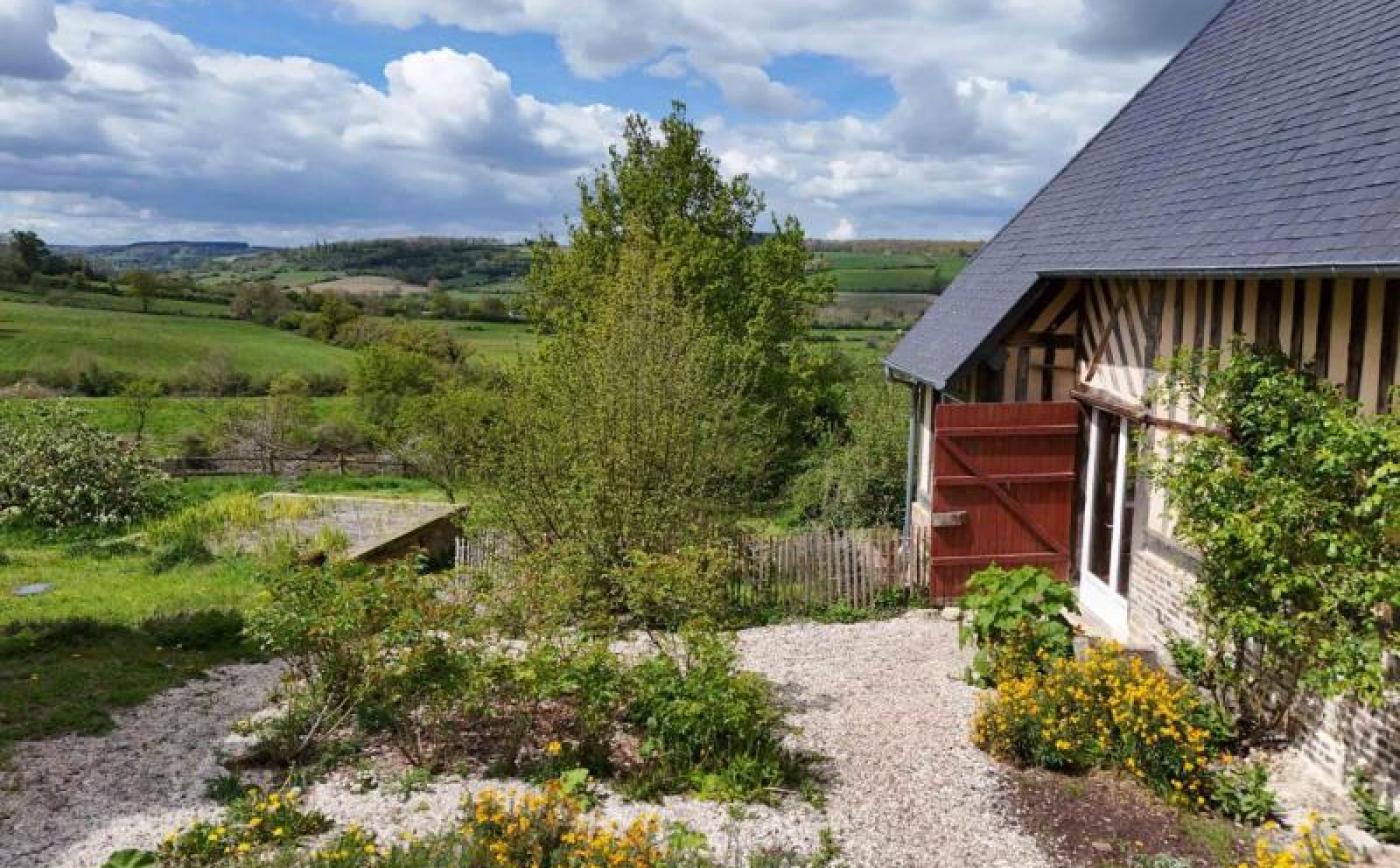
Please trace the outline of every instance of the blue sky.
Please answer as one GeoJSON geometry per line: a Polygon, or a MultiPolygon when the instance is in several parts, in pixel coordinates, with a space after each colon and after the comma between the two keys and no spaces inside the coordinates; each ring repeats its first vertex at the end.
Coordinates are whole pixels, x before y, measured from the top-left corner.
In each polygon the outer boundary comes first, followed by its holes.
{"type": "Polygon", "coordinates": [[[233,238],[265,243],[404,234],[490,234],[515,237],[558,226],[571,207],[574,179],[602,161],[627,112],[658,116],[677,98],[686,102],[727,172],[748,172],[777,212],[797,214],[812,235],[835,237],[981,237],[990,233],[1126,100],[1218,6],[1216,0],[806,0],[432,0],[0,0],[0,225],[25,225],[63,243],[105,242],[157,238],[233,238]]]}

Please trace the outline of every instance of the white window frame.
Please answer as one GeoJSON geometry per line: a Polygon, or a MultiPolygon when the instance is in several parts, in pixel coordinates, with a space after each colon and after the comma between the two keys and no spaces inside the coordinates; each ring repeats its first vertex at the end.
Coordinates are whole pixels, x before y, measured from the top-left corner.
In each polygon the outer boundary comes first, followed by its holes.
{"type": "Polygon", "coordinates": [[[1122,574],[1125,546],[1131,545],[1131,528],[1125,527],[1126,488],[1131,442],[1130,423],[1124,418],[1119,425],[1115,467],[1103,468],[1104,446],[1110,413],[1098,408],[1091,408],[1088,457],[1084,482],[1084,509],[1081,531],[1079,558],[1079,595],[1082,608],[1111,632],[1115,638],[1126,640],[1128,631],[1127,577],[1122,574]],[[1108,577],[1094,575],[1091,566],[1095,530],[1098,524],[1096,511],[1097,499],[1094,495],[1100,483],[1100,473],[1112,472],[1114,476],[1111,529],[1108,577]]]}

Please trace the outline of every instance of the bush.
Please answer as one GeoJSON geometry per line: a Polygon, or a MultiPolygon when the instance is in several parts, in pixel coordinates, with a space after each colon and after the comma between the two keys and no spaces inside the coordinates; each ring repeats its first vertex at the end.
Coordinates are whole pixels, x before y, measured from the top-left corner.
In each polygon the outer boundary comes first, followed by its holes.
{"type": "Polygon", "coordinates": [[[1256,842],[1253,862],[1241,864],[1241,868],[1339,868],[1351,865],[1356,861],[1333,828],[1313,813],[1295,830],[1292,840],[1281,844],[1271,840],[1271,835],[1260,836],[1256,842]]]}
{"type": "Polygon", "coordinates": [[[1280,808],[1277,797],[1270,787],[1268,771],[1262,764],[1230,762],[1214,768],[1211,774],[1209,802],[1216,812],[1232,820],[1258,824],[1277,814],[1280,808]]]}
{"type": "Polygon", "coordinates": [[[639,664],[631,674],[633,694],[625,718],[641,734],[643,766],[627,784],[632,791],[643,796],[691,789],[709,798],[753,800],[770,797],[773,788],[792,784],[798,776],[793,757],[781,746],[785,723],[769,683],[757,674],[736,671],[736,653],[732,639],[714,634],[691,632],[683,636],[683,649],[658,655],[639,664]]]}
{"type": "Polygon", "coordinates": [[[121,526],[156,513],[166,500],[165,476],[132,449],[89,423],[84,413],[62,401],[8,401],[0,420],[0,504],[0,509],[15,508],[36,525],[51,529],[78,525],[121,526]]]}
{"type": "Polygon", "coordinates": [[[689,546],[671,554],[653,555],[634,553],[629,564],[616,574],[614,581],[621,593],[625,610],[645,627],[673,630],[692,624],[715,625],[723,618],[727,604],[727,588],[736,567],[732,555],[725,549],[712,546],[689,546]]]}
{"type": "Polygon", "coordinates": [[[903,518],[909,409],[906,389],[888,383],[866,383],[853,388],[848,398],[850,408],[843,425],[828,432],[808,462],[808,466],[792,483],[791,498],[795,512],[804,520],[842,528],[896,527],[903,518]]]}
{"type": "Polygon", "coordinates": [[[978,649],[969,674],[974,683],[986,685],[1044,670],[1053,661],[1070,656],[1073,652],[1073,630],[1065,615],[1077,611],[1076,598],[1069,586],[1044,570],[1028,566],[1009,570],[993,566],[976,573],[970,580],[962,604],[968,615],[960,631],[960,644],[974,643],[978,649]]]}
{"type": "Polygon", "coordinates": [[[1015,763],[1077,773],[1096,767],[1121,769],[1147,784],[1173,802],[1192,808],[1204,807],[1210,794],[1210,763],[1218,747],[1212,731],[1211,712],[1190,685],[1174,681],[1111,644],[1093,647],[1083,659],[1054,660],[1046,670],[1004,680],[982,701],[973,723],[973,742],[995,756],[1015,763]]]}

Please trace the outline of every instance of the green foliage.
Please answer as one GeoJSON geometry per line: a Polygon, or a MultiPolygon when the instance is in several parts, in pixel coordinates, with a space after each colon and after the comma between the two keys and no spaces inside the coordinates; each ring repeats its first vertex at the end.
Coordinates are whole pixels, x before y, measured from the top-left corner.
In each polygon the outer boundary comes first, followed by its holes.
{"type": "Polygon", "coordinates": [[[1200,688],[1208,690],[1212,687],[1212,678],[1208,652],[1203,645],[1181,636],[1170,636],[1166,642],[1166,648],[1176,670],[1184,679],[1200,688]]]}
{"type": "Polygon", "coordinates": [[[1238,715],[1247,733],[1275,729],[1291,707],[1299,690],[1380,701],[1386,689],[1382,652],[1400,648],[1400,635],[1392,624],[1400,592],[1400,415],[1367,417],[1332,386],[1290,366],[1282,356],[1237,344],[1226,365],[1213,354],[1182,354],[1169,363],[1159,397],[1168,402],[1183,402],[1196,416],[1224,429],[1226,436],[1202,436],[1172,441],[1169,455],[1153,469],[1176,519],[1176,534],[1201,553],[1202,567],[1190,601],[1207,650],[1204,674],[1220,701],[1238,715]]]}
{"type": "Polygon", "coordinates": [[[690,624],[715,625],[723,619],[727,605],[727,590],[736,566],[730,552],[724,548],[687,546],[672,554],[650,555],[643,552],[634,553],[628,564],[620,568],[614,580],[621,593],[624,609],[646,627],[675,630],[690,624]]]}
{"type": "Polygon", "coordinates": [[[291,310],[291,303],[283,292],[271,282],[261,281],[240,286],[229,302],[229,315],[235,319],[248,320],[267,326],[273,325],[283,316],[291,310]]]}
{"type": "Polygon", "coordinates": [[[1386,844],[1400,845],[1400,814],[1390,807],[1377,793],[1366,776],[1358,774],[1353,777],[1349,792],[1353,804],[1359,814],[1362,828],[1386,844]]]}
{"type": "Polygon", "coordinates": [[[805,340],[815,308],[831,298],[831,281],[807,271],[808,256],[801,227],[792,217],[774,225],[760,240],[755,233],[764,202],[745,177],[722,178],[717,158],[701,144],[701,132],[678,104],[660,124],[658,137],[642,116],[629,116],[620,146],[612,150],[609,164],[579,185],[580,207],[566,245],[546,236],[533,247],[527,313],[547,332],[567,335],[598,317],[613,284],[630,282],[638,267],[628,260],[644,250],[644,269],[667,278],[659,286],[675,306],[692,312],[699,320],[697,331],[707,336],[730,370],[745,372],[741,391],[774,425],[775,470],[785,473],[835,416],[831,358],[805,340]]]}
{"type": "Polygon", "coordinates": [[[1232,762],[1214,767],[1210,777],[1208,802],[1215,811],[1223,816],[1233,820],[1257,825],[1278,814],[1281,808],[1277,797],[1271,788],[1267,768],[1259,763],[1232,762]]]}
{"type": "Polygon", "coordinates": [[[499,412],[500,398],[485,389],[450,381],[438,384],[429,394],[408,396],[402,402],[386,436],[388,451],[442,491],[449,502],[455,502],[456,495],[480,472],[479,464],[487,453],[490,430],[499,412]]]}
{"type": "Polygon", "coordinates": [[[302,839],[325,832],[332,827],[331,820],[318,812],[301,808],[299,791],[294,789],[266,794],[253,787],[240,799],[229,805],[218,820],[200,821],[166,837],[157,851],[161,865],[173,868],[193,868],[223,864],[250,857],[254,852],[272,848],[291,848],[302,839]]]}
{"type": "Polygon", "coordinates": [[[697,310],[676,300],[673,287],[685,268],[639,238],[623,251],[615,278],[599,288],[586,320],[562,322],[563,331],[543,347],[538,360],[525,365],[509,388],[495,440],[499,459],[491,475],[499,494],[495,505],[505,524],[527,548],[567,542],[593,559],[599,576],[637,551],[660,553],[725,537],[737,516],[753,504],[763,470],[769,430],[744,392],[750,374],[737,367],[697,310]]]}
{"type": "Polygon", "coordinates": [[[35,525],[51,528],[91,525],[109,527],[125,525],[158,511],[166,495],[165,476],[130,448],[90,424],[83,412],[61,401],[8,401],[0,411],[0,495],[0,510],[14,509],[35,525]]]}
{"type": "MultiPolygon", "coordinates": [[[[227,553],[241,546],[250,549],[250,538],[260,529],[280,519],[293,519],[309,515],[313,507],[310,501],[295,499],[263,500],[249,493],[237,493],[213,498],[183,509],[156,522],[145,532],[145,545],[151,556],[151,567],[158,572],[165,572],[179,565],[204,563],[212,560],[217,552],[227,553]]],[[[261,540],[265,548],[273,541],[261,540]]]]}
{"type": "Polygon", "coordinates": [[[1210,727],[1212,711],[1192,686],[1172,679],[1111,643],[1092,647],[1084,657],[1055,659],[1043,670],[1034,670],[998,682],[996,692],[983,697],[973,724],[973,743],[998,757],[1022,764],[1069,772],[1080,772],[1094,768],[1113,768],[1135,777],[1176,804],[1196,810],[1205,808],[1210,791],[1210,766],[1220,750],[1210,727]]]}
{"type": "Polygon", "coordinates": [[[121,386],[120,397],[123,405],[130,419],[129,423],[134,435],[136,445],[140,447],[144,445],[146,430],[155,407],[155,403],[163,393],[163,387],[157,382],[150,379],[134,379],[121,386]]]}
{"type": "Polygon", "coordinates": [[[793,482],[791,498],[794,510],[803,520],[843,528],[896,527],[903,517],[909,407],[906,389],[884,383],[865,383],[852,389],[848,398],[849,409],[843,426],[829,432],[808,460],[808,467],[793,482]]]}
{"type": "Polygon", "coordinates": [[[1007,678],[1045,669],[1050,661],[1067,657],[1073,653],[1073,630],[1065,615],[1077,611],[1077,601],[1069,586],[1044,570],[1032,566],[1009,570],[993,566],[972,575],[962,602],[966,617],[959,634],[960,644],[976,643],[977,651],[969,674],[979,684],[996,684],[1007,678]]]}
{"type": "Polygon", "coordinates": [[[626,709],[626,720],[642,733],[643,768],[626,782],[627,789],[644,797],[677,790],[693,790],[711,798],[751,800],[771,797],[772,789],[791,785],[800,775],[800,767],[783,746],[784,723],[770,684],[755,674],[736,671],[736,654],[732,639],[721,635],[690,631],[683,635],[681,649],[644,660],[631,673],[635,691],[626,709]]]}

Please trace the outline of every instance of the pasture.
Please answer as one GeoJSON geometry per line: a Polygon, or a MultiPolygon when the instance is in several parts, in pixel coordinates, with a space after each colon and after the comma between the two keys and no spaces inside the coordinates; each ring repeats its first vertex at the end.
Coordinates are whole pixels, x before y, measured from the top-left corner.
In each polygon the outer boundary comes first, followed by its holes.
{"type": "Polygon", "coordinates": [[[838,293],[917,293],[926,294],[938,292],[960,273],[966,260],[954,251],[922,252],[866,251],[858,252],[828,251],[814,254],[814,262],[835,280],[838,293]]]}
{"type": "MultiPolygon", "coordinates": [[[[248,397],[238,398],[161,397],[153,401],[147,418],[144,436],[146,450],[157,456],[172,456],[179,453],[182,439],[187,433],[211,430],[228,414],[244,411],[251,412],[261,399],[248,397]]],[[[67,400],[88,412],[90,422],[101,429],[126,438],[134,437],[137,420],[128,401],[120,398],[97,398],[75,397],[67,400]]],[[[315,424],[339,415],[350,415],[352,399],[344,396],[310,398],[315,424]]]]}
{"type": "Polygon", "coordinates": [[[229,367],[257,379],[268,379],[287,371],[312,375],[343,374],[348,371],[353,353],[298,335],[249,323],[204,316],[152,315],[106,310],[91,310],[0,300],[0,382],[10,382],[32,375],[69,368],[77,358],[123,374],[167,378],[217,357],[229,367]]]}

